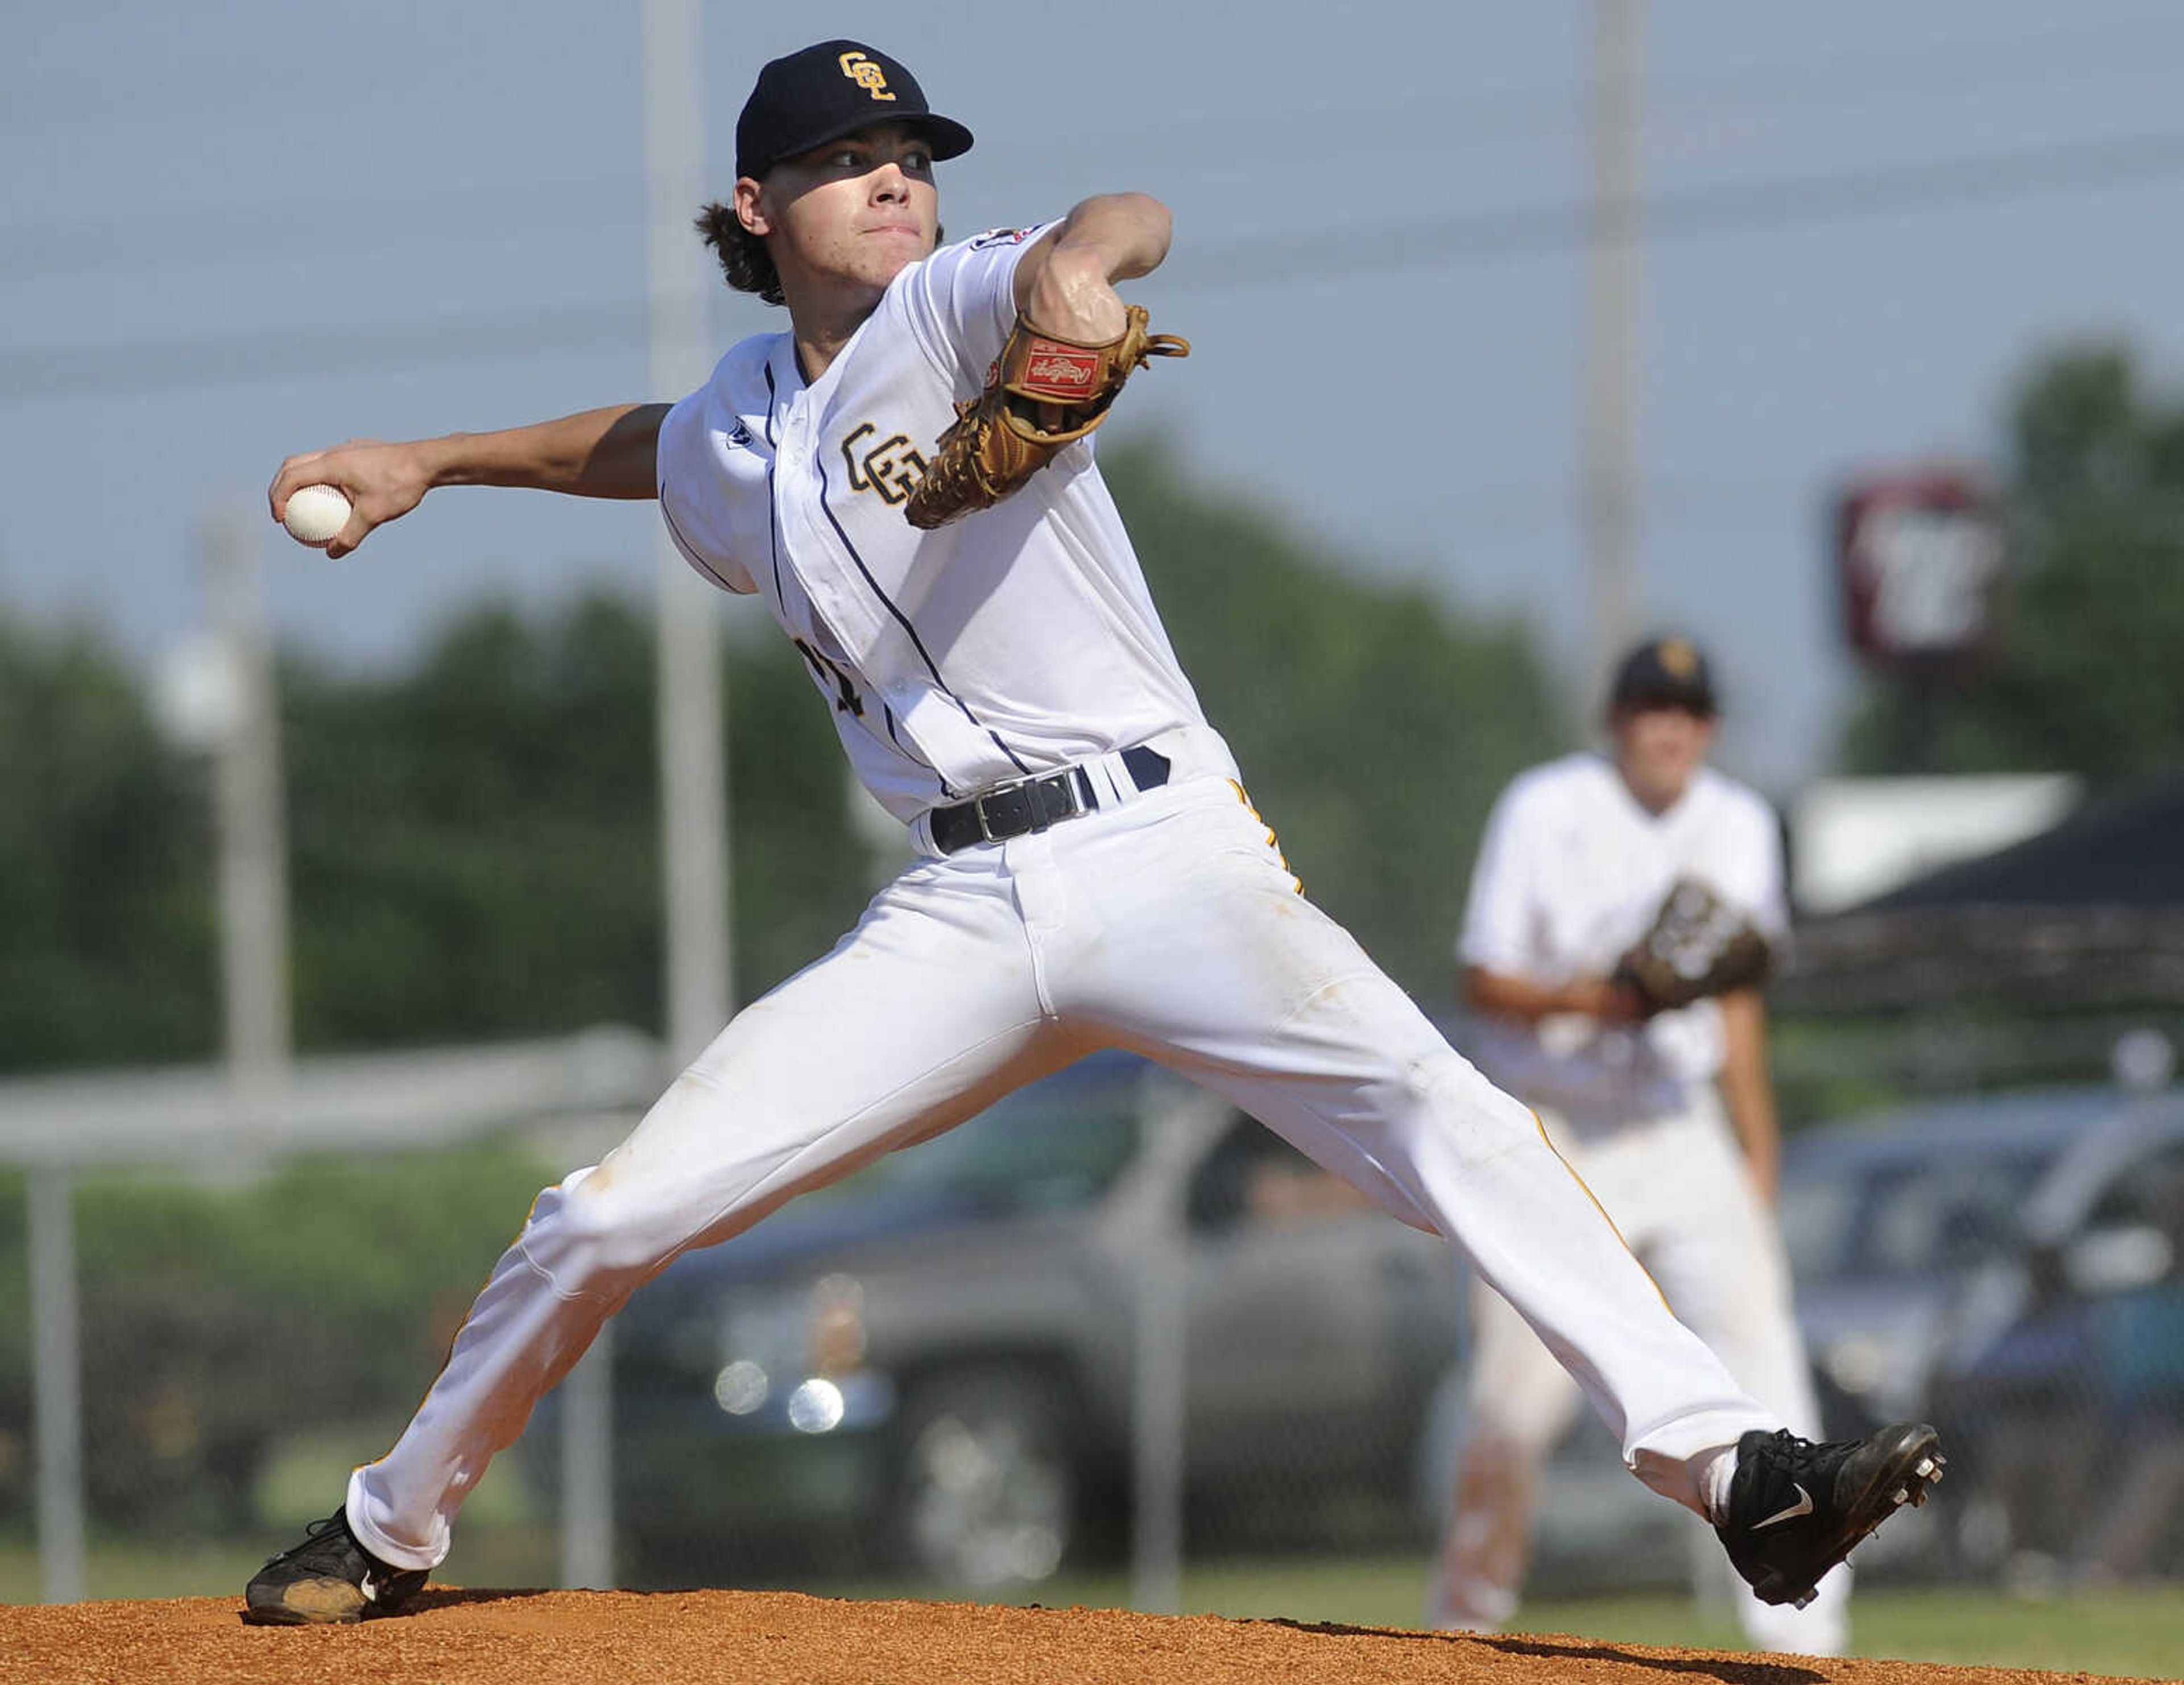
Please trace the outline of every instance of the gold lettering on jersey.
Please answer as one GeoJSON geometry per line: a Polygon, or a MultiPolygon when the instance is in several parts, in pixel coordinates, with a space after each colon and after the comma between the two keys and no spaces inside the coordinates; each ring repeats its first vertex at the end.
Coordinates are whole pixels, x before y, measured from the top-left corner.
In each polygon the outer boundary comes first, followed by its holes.
{"type": "Polygon", "coordinates": [[[870,59],[861,51],[850,51],[840,54],[838,61],[844,75],[858,84],[876,101],[892,102],[897,96],[887,89],[885,73],[882,66],[870,59]]]}
{"type": "Polygon", "coordinates": [[[890,506],[904,503],[927,472],[927,462],[905,435],[897,433],[861,451],[860,447],[878,431],[874,423],[861,422],[843,439],[842,450],[852,489],[861,492],[875,491],[890,506]]]}
{"type": "Polygon", "coordinates": [[[841,666],[829,659],[802,638],[795,638],[792,642],[811,667],[815,680],[824,691],[831,685],[834,688],[833,702],[836,711],[850,713],[854,717],[862,718],[866,707],[856,690],[851,675],[841,666]]]}

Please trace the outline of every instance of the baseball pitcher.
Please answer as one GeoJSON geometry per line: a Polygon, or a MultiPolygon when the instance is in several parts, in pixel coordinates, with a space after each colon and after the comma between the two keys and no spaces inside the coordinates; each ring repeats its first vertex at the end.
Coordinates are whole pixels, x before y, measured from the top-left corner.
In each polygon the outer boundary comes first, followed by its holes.
{"type": "Polygon", "coordinates": [[[438,486],[485,483],[657,501],[689,564],[726,592],[757,598],[800,650],[857,776],[913,838],[918,856],[827,955],[738,1015],[611,1154],[545,1190],[477,1299],[437,1379],[393,1447],[354,1473],[340,1506],[249,1582],[247,1615],[270,1624],[349,1621],[410,1599],[447,1554],[465,1494],[626,1299],[680,1253],[736,1235],[793,1197],[973,1115],[1001,1095],[1104,1045],[1136,1048],[1223,1094],[1403,1221],[1447,1237],[1575,1368],[1643,1481],[1719,1523],[1731,1554],[1768,1596],[1798,1599],[1897,1503],[1919,1497],[1940,1470],[1932,1430],[1908,1424],[1859,1444],[1799,1441],[1677,1320],[1523,1106],[1481,1079],[1343,930],[1306,901],[1177,661],[1095,459],[1096,428],[1134,370],[1186,348],[1126,307],[1115,286],[1156,270],[1169,248],[1168,212],[1138,193],[1091,197],[1056,220],[939,246],[935,164],[970,149],[970,131],[933,111],[909,70],[871,46],[837,39],[766,64],[738,120],[733,192],[699,219],[731,285],[786,307],[787,328],[733,346],[704,386],[672,404],[624,404],[502,432],[339,448],[288,459],[270,488],[273,515],[305,484],[336,485],[354,509],[331,553],[343,554],[438,486]],[[1813,1499],[1792,1521],[1777,1515],[1793,1488],[1813,1499]]]}

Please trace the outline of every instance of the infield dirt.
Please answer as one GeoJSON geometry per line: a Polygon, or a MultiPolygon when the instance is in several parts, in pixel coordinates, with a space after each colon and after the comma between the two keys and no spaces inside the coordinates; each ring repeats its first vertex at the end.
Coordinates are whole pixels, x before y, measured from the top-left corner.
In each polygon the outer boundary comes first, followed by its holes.
{"type": "Polygon", "coordinates": [[[1858,1660],[1828,1660],[1677,1650],[1551,1635],[1479,1637],[1207,1616],[1167,1617],[1106,1610],[1041,1610],[914,1602],[844,1602],[792,1593],[507,1592],[432,1588],[402,1615],[346,1627],[268,1629],[242,1625],[237,1600],[220,1598],[0,1608],[0,1680],[44,1685],[229,1685],[230,1681],[278,1685],[549,1685],[600,1682],[876,1682],[1190,1685],[1295,1681],[1323,1685],[1429,1682],[1529,1685],[1575,1681],[1594,1685],[2033,1685],[2094,1676],[1858,1660]]]}

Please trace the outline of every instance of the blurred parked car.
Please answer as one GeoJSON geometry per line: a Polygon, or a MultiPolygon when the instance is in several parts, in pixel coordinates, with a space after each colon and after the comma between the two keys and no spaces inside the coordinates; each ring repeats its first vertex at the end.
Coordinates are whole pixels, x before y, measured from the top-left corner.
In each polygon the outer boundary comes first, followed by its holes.
{"type": "MultiPolygon", "coordinates": [[[[1830,1436],[1847,1438],[1888,1419],[1926,1417],[1942,1428],[1952,1468],[1943,1501],[1897,1521],[1861,1552],[1861,1560],[1911,1560],[1927,1571],[1986,1575],[2026,1549],[2053,1549],[2064,1515],[2059,1470],[2089,1476],[2113,1430],[2095,1404],[2103,1370],[2128,1367],[2159,1340],[2157,1315],[2137,1301],[2126,1333],[2118,1303],[2099,1307],[2060,1284],[2101,1280],[2154,1292],[2166,1254],[2146,1223],[2124,1224],[2103,1214],[2137,1175],[2151,1171],[2173,1137],[2184,1153],[2184,1096],[2092,1086],[1951,1098],[1797,1135],[1786,1150],[1782,1218],[1830,1436]],[[2096,1325],[2109,1343],[2097,1354],[2096,1325]]],[[[2077,1488],[2071,1502],[2082,1517],[2088,1488],[2077,1488]]]]}
{"type": "Polygon", "coordinates": [[[2072,1146],[2026,1202],[2021,1268],[1987,1282],[1984,1300],[1941,1362],[1933,1383],[1934,1411],[1950,1438],[1961,1521],[1957,1534],[1965,1566],[2043,1579],[2150,1578],[2184,1574],[2184,1095],[2165,1095],[2127,1104],[2072,1146]]]}
{"type": "Polygon", "coordinates": [[[2098,1128],[2119,1104],[2114,1090],[2090,1088],[1949,1098],[1797,1132],[1786,1144],[1779,1216],[1797,1287],[1799,1318],[1817,1373],[1827,1434],[1843,1438],[1926,1411],[1933,1367],[1962,1332],[1958,1326],[1975,1287],[1992,1295],[1982,1277],[2017,1269],[2025,1245],[2020,1217],[2025,1203],[2074,1142],[2098,1128]]]}
{"type": "Polygon", "coordinates": [[[1441,1241],[1396,1223],[1240,1113],[1220,1115],[1139,1059],[1098,1056],[1014,1095],[952,1132],[882,1160],[839,1187],[798,1201],[728,1243],[684,1257],[637,1296],[618,1321],[615,1349],[618,1522],[637,1577],[658,1583],[888,1569],[967,1588],[1037,1582],[1080,1550],[1118,1543],[1127,1505],[1135,1296],[1150,1265],[1153,1291],[1178,1296],[1186,1347],[1184,1445],[1192,1543],[1240,1531],[1256,1542],[1417,1527],[1409,1500],[1427,1403],[1457,1342],[1453,1260],[1441,1241]],[[1177,1171],[1163,1171],[1148,1121],[1181,1104],[1196,1109],[1177,1171]],[[1184,1226],[1182,1266],[1164,1265],[1146,1215],[1166,1203],[1184,1226]]]}

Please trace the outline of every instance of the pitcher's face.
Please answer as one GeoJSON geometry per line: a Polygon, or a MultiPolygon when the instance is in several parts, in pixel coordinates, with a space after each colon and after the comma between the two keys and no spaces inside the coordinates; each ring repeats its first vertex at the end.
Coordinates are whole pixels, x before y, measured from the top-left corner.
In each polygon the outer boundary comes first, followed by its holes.
{"type": "Polygon", "coordinates": [[[815,283],[868,291],[875,300],[903,268],[931,254],[938,235],[938,195],[930,145],[911,124],[883,122],[777,165],[761,182],[746,177],[737,183],[737,205],[747,229],[766,237],[785,288],[792,296],[815,283]]]}

